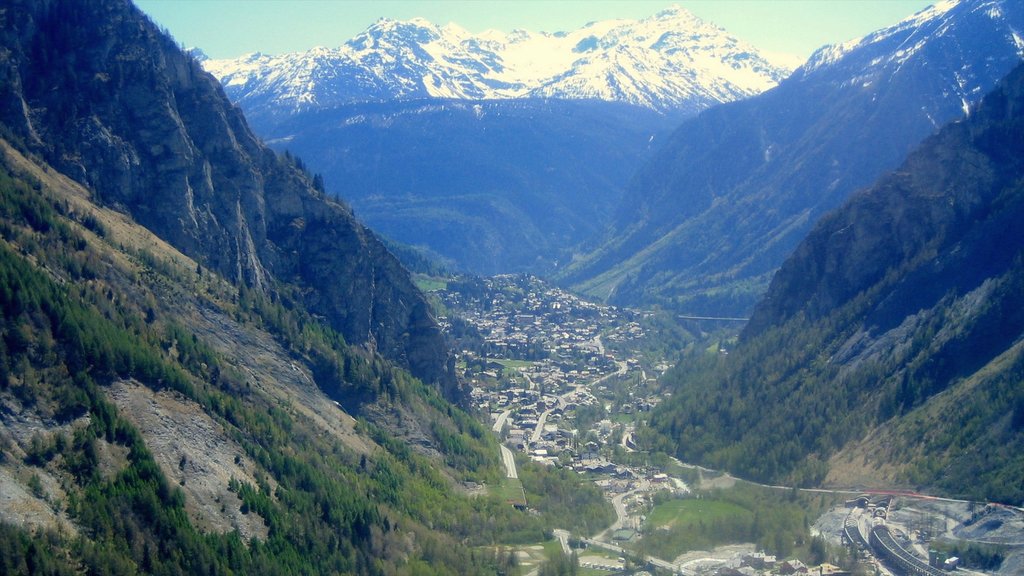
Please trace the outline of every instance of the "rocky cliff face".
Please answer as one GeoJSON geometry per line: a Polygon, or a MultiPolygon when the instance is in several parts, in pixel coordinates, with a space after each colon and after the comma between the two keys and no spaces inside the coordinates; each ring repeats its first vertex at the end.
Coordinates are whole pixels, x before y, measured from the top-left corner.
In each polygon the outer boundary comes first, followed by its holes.
{"type": "Polygon", "coordinates": [[[295,285],[309,309],[324,316],[351,343],[362,344],[405,366],[425,381],[443,384],[450,398],[457,397],[442,337],[423,298],[400,265],[343,204],[325,198],[294,160],[274,154],[253,135],[240,111],[225,98],[218,82],[126,0],[64,1],[15,0],[0,10],[4,23],[0,37],[0,119],[27,148],[95,191],[96,201],[121,210],[211,270],[266,293],[283,283],[295,285]]]}
{"type": "Polygon", "coordinates": [[[758,305],[744,333],[749,340],[800,313],[813,322],[868,294],[874,309],[867,323],[885,330],[909,315],[930,307],[950,293],[964,293],[1011,268],[1022,247],[1016,226],[1022,216],[1021,181],[1024,165],[1017,153],[1024,144],[1024,126],[1019,107],[1024,98],[1024,66],[1019,66],[965,120],[948,126],[927,141],[897,170],[852,199],[845,206],[823,218],[776,274],[765,297],[758,305]]]}

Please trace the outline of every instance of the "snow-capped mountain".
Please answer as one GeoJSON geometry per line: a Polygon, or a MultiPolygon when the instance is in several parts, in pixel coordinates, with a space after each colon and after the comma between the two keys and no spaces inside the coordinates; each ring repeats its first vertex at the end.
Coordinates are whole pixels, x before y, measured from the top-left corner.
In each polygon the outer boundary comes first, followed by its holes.
{"type": "Polygon", "coordinates": [[[305,52],[273,56],[257,53],[230,60],[203,60],[204,67],[221,80],[229,96],[249,112],[290,111],[352,103],[421,98],[496,99],[539,97],[618,101],[665,111],[697,111],[711,105],[757,94],[774,86],[790,72],[784,66],[772,63],[754,48],[675,5],[647,19],[596,21],[572,32],[538,33],[524,31],[471,33],[453,24],[438,26],[420,18],[407,21],[380,20],[338,48],[315,48],[305,52]]]}
{"type": "MultiPolygon", "coordinates": [[[[850,41],[823,47],[812,54],[806,63],[793,74],[793,82],[819,78],[829,78],[845,87],[871,90],[908,70],[923,68],[931,61],[964,61],[962,66],[939,77],[934,90],[944,98],[953,95],[959,99],[961,112],[968,113],[970,104],[991,88],[994,80],[1005,74],[1016,58],[1024,55],[1024,31],[1021,27],[1022,12],[1017,4],[1003,0],[942,0],[891,26],[850,41]],[[977,53],[985,56],[971,59],[977,53]]],[[[936,120],[932,123],[937,127],[942,121],[936,120]]]]}
{"type": "Polygon", "coordinates": [[[1024,3],[1019,0],[961,0],[940,2],[889,27],[845,43],[822,48],[776,88],[733,105],[717,107],[682,123],[649,163],[635,175],[602,247],[575,260],[560,280],[580,291],[622,305],[657,303],[675,306],[686,313],[713,316],[746,316],[776,270],[818,219],[887,171],[897,168],[911,150],[942,125],[963,118],[982,95],[988,92],[1024,58],[1024,3]]]}

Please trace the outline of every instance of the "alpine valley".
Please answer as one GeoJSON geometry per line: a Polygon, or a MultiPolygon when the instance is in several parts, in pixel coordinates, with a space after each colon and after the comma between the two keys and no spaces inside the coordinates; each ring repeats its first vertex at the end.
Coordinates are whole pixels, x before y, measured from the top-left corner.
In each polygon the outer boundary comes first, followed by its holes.
{"type": "Polygon", "coordinates": [[[776,269],[821,216],[901,162],[919,142],[943,124],[959,118],[1019,62],[1024,50],[1024,6],[1018,1],[942,2],[893,26],[840,45],[823,47],[775,90],[730,105],[717,107],[683,123],[646,166],[635,175],[610,229],[595,248],[585,250],[558,278],[590,296],[618,304],[657,303],[687,314],[745,317],[763,294],[776,269]]]}
{"type": "Polygon", "coordinates": [[[484,544],[541,540],[554,512],[573,524],[607,525],[610,508],[595,487],[565,473],[524,466],[520,490],[536,502],[561,498],[542,514],[522,514],[495,492],[477,489],[503,478],[497,443],[483,425],[463,411],[468,394],[456,379],[449,353],[429,305],[406,271],[344,204],[326,197],[295,161],[263,147],[213,78],[127,0],[24,0],[0,5],[0,123],[0,194],[0,335],[0,572],[7,574],[279,574],[493,573],[505,570],[509,558],[484,544]]]}
{"type": "Polygon", "coordinates": [[[216,61],[181,46],[129,0],[0,0],[0,574],[702,575],[1024,573],[1024,62],[1024,5],[1014,0],[947,0],[860,39],[822,48],[794,72],[682,8],[671,7],[647,19],[600,21],[571,32],[469,32],[456,25],[382,19],[339,47],[216,61]]]}
{"type": "Polygon", "coordinates": [[[682,456],[709,462],[762,480],[818,484],[825,481],[872,486],[927,483],[953,495],[1020,503],[1024,493],[1018,474],[1024,467],[1024,391],[1021,354],[1024,245],[1018,226],[1024,205],[1024,165],[1018,151],[1024,149],[1024,65],[1020,65],[962,121],[952,123],[918,147],[904,163],[821,220],[779,270],[743,332],[737,347],[725,360],[674,374],[676,395],[651,418],[652,428],[667,432],[682,456]]]}
{"type": "Polygon", "coordinates": [[[382,19],[339,47],[277,56],[253,54],[232,60],[203,60],[203,66],[221,80],[229,97],[245,110],[256,131],[273,147],[295,153],[323,177],[328,191],[343,196],[369,225],[391,239],[417,247],[455,269],[487,274],[507,272],[548,272],[571,258],[571,248],[599,234],[609,223],[631,177],[679,120],[714,105],[758,94],[783,79],[789,70],[771,63],[755,49],[676,6],[641,21],[619,20],[595,22],[573,32],[535,33],[527,31],[470,33],[454,25],[438,26],[421,19],[404,22],[382,19]]]}

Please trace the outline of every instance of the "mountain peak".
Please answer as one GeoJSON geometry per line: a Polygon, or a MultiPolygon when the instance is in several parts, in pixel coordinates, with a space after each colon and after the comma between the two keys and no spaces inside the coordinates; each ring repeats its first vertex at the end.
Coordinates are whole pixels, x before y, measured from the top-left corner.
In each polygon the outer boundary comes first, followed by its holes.
{"type": "Polygon", "coordinates": [[[609,20],[593,22],[575,31],[551,33],[514,30],[506,34],[491,30],[476,35],[455,24],[438,26],[421,17],[403,21],[382,18],[332,53],[313,62],[310,52],[290,54],[268,60],[259,67],[244,59],[207,61],[203,66],[221,80],[231,97],[252,113],[254,108],[299,109],[315,102],[322,106],[412,98],[500,99],[534,97],[620,101],[663,111],[696,112],[714,104],[757,94],[773,86],[789,73],[755,50],[676,4],[645,20],[609,20]]]}
{"type": "MultiPolygon", "coordinates": [[[[361,225],[344,205],[328,200],[297,162],[275,156],[254,134],[240,111],[227,100],[217,81],[200,70],[196,60],[160,34],[130,3],[119,0],[61,0],[51,3],[22,2],[23,9],[8,11],[14,32],[0,34],[0,52],[11,55],[10,70],[34,82],[16,80],[0,84],[0,101],[7,103],[0,112],[0,125],[11,127],[17,136],[38,146],[34,153],[91,188],[97,199],[120,210],[205,268],[258,293],[269,294],[276,281],[295,284],[318,294],[309,306],[350,343],[361,345],[403,365],[427,383],[442,380],[452,383],[440,331],[408,275],[375,236],[361,225]],[[69,89],[63,71],[77,68],[103,77],[118,89],[84,96],[69,89]],[[44,63],[30,46],[53,45],[44,63]],[[300,265],[316,252],[317,267],[300,265]],[[78,50],[79,45],[102,45],[104,50],[78,50]],[[62,103],[74,100],[83,104],[70,108],[62,103]]],[[[245,56],[245,64],[255,68],[274,59],[257,54],[245,56]]]]}
{"type": "Polygon", "coordinates": [[[209,56],[201,49],[197,47],[193,47],[186,50],[186,53],[190,54],[196,61],[201,63],[207,60],[209,60],[209,56]]]}
{"type": "Polygon", "coordinates": [[[688,10],[677,4],[674,4],[656,13],[652,18],[658,20],[681,19],[696,20],[694,21],[702,22],[698,17],[688,10]]]}
{"type": "MultiPolygon", "coordinates": [[[[564,276],[580,290],[625,306],[649,302],[678,306],[688,314],[745,316],[775,269],[817,218],[884,170],[896,167],[913,146],[946,122],[959,118],[1024,56],[1018,30],[1024,30],[1024,6],[1018,0],[945,2],[861,39],[822,49],[778,88],[730,106],[717,107],[681,125],[652,162],[635,176],[606,246],[574,262],[564,276]]],[[[685,33],[665,36],[666,49],[686,50],[685,33]]]]}
{"type": "Polygon", "coordinates": [[[380,39],[387,38],[390,42],[405,43],[425,43],[434,40],[442,32],[439,28],[430,22],[420,17],[415,17],[408,20],[397,20],[386,18],[380,18],[363,32],[347,42],[346,45],[359,50],[367,50],[376,48],[375,43],[367,43],[368,39],[380,39]]]}
{"type": "MultiPolygon", "coordinates": [[[[917,54],[918,50],[928,44],[929,39],[948,33],[953,23],[969,14],[983,14],[989,19],[1000,20],[1005,12],[1006,0],[942,0],[890,26],[855,39],[822,47],[813,53],[803,68],[804,72],[810,72],[837,63],[846,55],[856,50],[876,50],[880,57],[872,64],[877,68],[884,68],[891,64],[900,65],[917,54]]],[[[1013,37],[1024,53],[1024,43],[1015,32],[1013,37]]]]}

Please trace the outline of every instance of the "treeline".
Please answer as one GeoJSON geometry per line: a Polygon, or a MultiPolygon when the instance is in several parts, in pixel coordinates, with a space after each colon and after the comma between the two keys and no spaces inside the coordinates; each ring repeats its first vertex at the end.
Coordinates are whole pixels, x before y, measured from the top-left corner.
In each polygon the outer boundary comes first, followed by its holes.
{"type": "Polygon", "coordinates": [[[564,555],[561,550],[551,550],[546,553],[544,562],[540,566],[538,572],[539,576],[576,576],[580,571],[578,555],[575,550],[571,555],[564,555]]]}
{"type": "Polygon", "coordinates": [[[441,398],[440,393],[379,356],[346,344],[344,337],[329,326],[317,320],[297,303],[298,297],[286,286],[281,286],[269,296],[257,293],[242,285],[238,292],[237,319],[261,326],[275,335],[286,349],[307,361],[318,387],[352,414],[373,418],[374,410],[364,410],[369,403],[386,409],[399,405],[405,410],[411,410],[416,419],[427,423],[434,443],[445,456],[446,463],[468,479],[484,482],[499,475],[498,449],[496,441],[483,425],[464,411],[441,398]]]}
{"type": "Polygon", "coordinates": [[[538,513],[542,519],[541,525],[550,528],[562,528],[577,534],[593,534],[609,526],[615,520],[615,512],[608,502],[604,499],[603,494],[592,482],[582,482],[576,473],[568,469],[545,466],[523,460],[517,464],[528,505],[538,513]]]}
{"type": "Polygon", "coordinates": [[[922,143],[901,167],[823,219],[775,275],[769,291],[754,312],[737,348],[726,357],[710,360],[688,359],[665,380],[675,395],[652,413],[651,426],[666,440],[648,439],[688,460],[728,469],[768,483],[817,484],[824,478],[829,459],[842,450],[892,472],[897,483],[969,499],[1021,504],[1024,494],[1020,479],[1024,457],[1017,448],[1024,442],[1020,344],[1024,329],[1024,251],[1018,229],[1024,214],[1024,171],[1018,157],[1006,153],[1021,148],[1021,91],[1024,68],[1018,67],[962,122],[950,124],[922,143]]]}
{"type": "Polygon", "coordinates": [[[1007,547],[993,544],[985,544],[963,541],[936,540],[931,547],[944,554],[946,558],[956,557],[960,559],[959,567],[987,571],[998,571],[1007,555],[1007,547]]]}
{"type": "MultiPolygon", "coordinates": [[[[124,270],[102,236],[96,246],[76,229],[68,206],[47,198],[38,185],[0,173],[0,392],[25,408],[59,424],[75,423],[70,432],[40,435],[26,450],[25,464],[70,480],[62,506],[81,531],[76,535],[41,532],[33,538],[20,528],[0,526],[0,572],[36,574],[88,573],[107,574],[310,574],[333,573],[390,574],[477,574],[509,569],[509,559],[494,544],[543,540],[546,518],[516,510],[495,496],[468,497],[458,492],[457,481],[493,482],[500,476],[496,441],[477,420],[443,400],[438,392],[376,357],[346,345],[341,336],[317,322],[285,295],[267,297],[239,288],[235,301],[219,299],[244,327],[260,326],[276,336],[292,353],[314,367],[318,385],[360,409],[377,393],[372,414],[400,414],[424,424],[444,462],[418,453],[384,429],[365,420],[357,427],[384,449],[360,456],[252,389],[244,376],[158,302],[154,286],[181,283],[180,270],[161,265],[141,275],[124,270]],[[156,390],[171,389],[200,404],[257,465],[256,484],[234,481],[228,487],[241,498],[243,512],[258,515],[268,528],[266,540],[244,541],[238,533],[208,534],[198,531],[185,512],[185,495],[162,474],[139,433],[105,397],[103,386],[120,379],[134,379],[156,390]],[[101,472],[101,443],[123,447],[128,460],[117,473],[101,472]],[[92,273],[84,279],[69,262],[90,262],[92,273]]],[[[611,512],[596,490],[580,490],[582,482],[576,477],[550,478],[541,470],[538,491],[552,488],[557,497],[550,504],[569,529],[583,529],[611,512]]],[[[139,251],[123,251],[125,261],[158,262],[139,251]]],[[[11,458],[10,447],[0,446],[0,458],[11,458]]],[[[36,481],[38,495],[49,498],[36,481]]]]}

